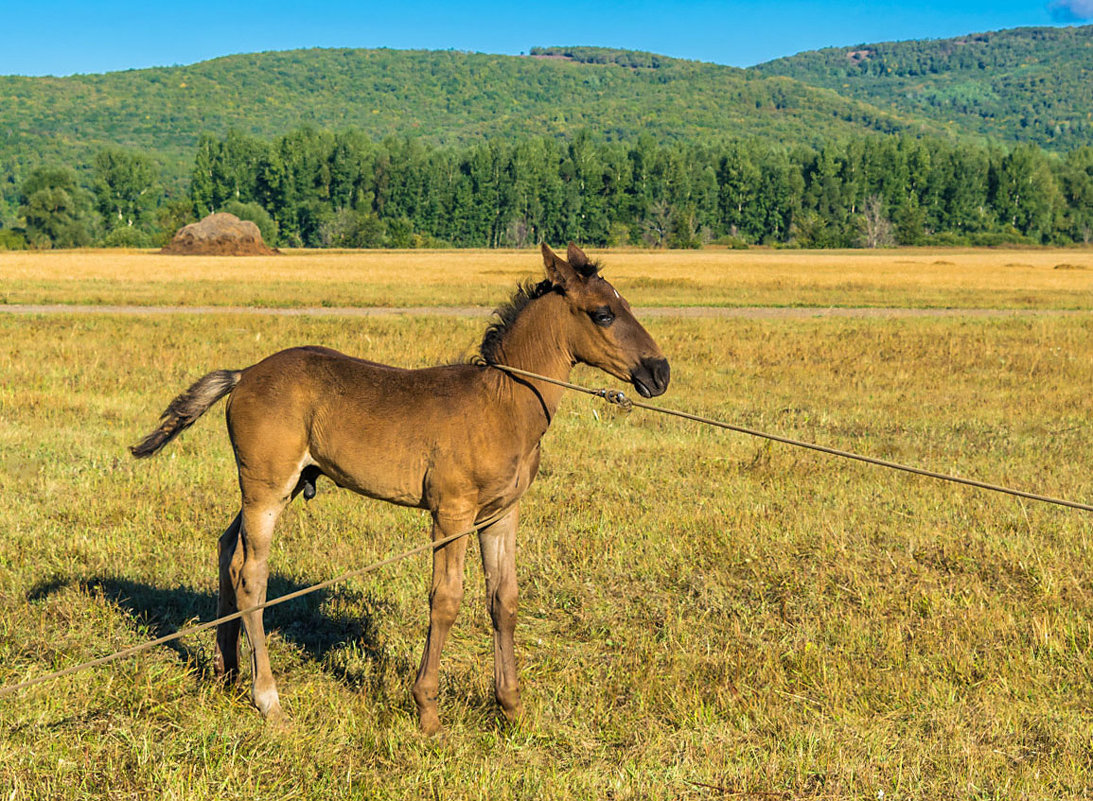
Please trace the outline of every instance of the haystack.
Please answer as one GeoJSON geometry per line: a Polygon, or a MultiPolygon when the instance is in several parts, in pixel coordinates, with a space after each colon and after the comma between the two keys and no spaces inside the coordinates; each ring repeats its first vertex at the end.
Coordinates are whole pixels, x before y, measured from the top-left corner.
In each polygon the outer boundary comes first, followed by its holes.
{"type": "Polygon", "coordinates": [[[260,231],[256,224],[225,212],[219,212],[208,215],[198,222],[187,225],[179,230],[168,245],[160,253],[180,255],[230,255],[235,256],[258,255],[272,255],[280,252],[275,248],[271,248],[263,242],[260,231]]]}

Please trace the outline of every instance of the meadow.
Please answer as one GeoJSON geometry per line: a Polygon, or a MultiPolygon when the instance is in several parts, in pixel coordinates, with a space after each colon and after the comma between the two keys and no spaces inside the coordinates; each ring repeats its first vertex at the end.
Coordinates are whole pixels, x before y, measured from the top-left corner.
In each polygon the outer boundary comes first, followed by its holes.
{"type": "MultiPolygon", "coordinates": [[[[288,251],[286,255],[267,257],[179,257],[139,251],[91,250],[87,251],[0,253],[0,304],[55,304],[304,307],[409,307],[448,305],[493,308],[517,281],[535,273],[540,261],[536,250],[288,251]]],[[[966,250],[917,248],[900,250],[788,250],[612,251],[602,255],[607,274],[636,306],[824,306],[1093,309],[1093,249],[966,250]]]]}
{"type": "MultiPolygon", "coordinates": [[[[523,502],[517,562],[522,591],[516,651],[527,714],[515,727],[503,722],[492,699],[492,647],[475,544],[468,560],[467,595],[441,664],[442,737],[420,736],[410,693],[427,622],[428,560],[420,557],[267,612],[272,661],[291,726],[265,727],[241,688],[220,687],[211,676],[212,635],[196,635],[123,662],[0,698],[0,796],[15,799],[374,799],[1067,798],[1093,794],[1093,516],[850,463],[638,411],[627,414],[571,393],[543,442],[543,471],[523,502]]],[[[487,318],[397,314],[360,318],[239,314],[130,315],[0,313],[0,686],[81,662],[214,616],[217,539],[239,503],[232,458],[219,407],[152,461],[136,463],[125,452],[179,390],[212,368],[245,366],[282,347],[312,342],[408,367],[464,359],[478,344],[487,318]]],[[[790,436],[1077,501],[1093,500],[1089,439],[1093,381],[1093,315],[1028,315],[1006,317],[719,319],[651,315],[646,324],[672,362],[673,384],[659,403],[790,436]]],[[[232,262],[89,253],[0,254],[0,293],[10,302],[311,306],[496,304],[540,263],[530,252],[302,254],[232,262]]],[[[1093,309],[1093,271],[1054,269],[1058,263],[1093,267],[1089,251],[910,251],[877,255],[765,252],[611,253],[607,272],[636,306],[733,304],[1093,309]]],[[[427,534],[425,514],[361,499],[323,480],[315,500],[288,508],[274,544],[270,595],[279,595],[419,544],[427,534]]],[[[579,366],[574,381],[615,387],[612,379],[579,366]]]]}

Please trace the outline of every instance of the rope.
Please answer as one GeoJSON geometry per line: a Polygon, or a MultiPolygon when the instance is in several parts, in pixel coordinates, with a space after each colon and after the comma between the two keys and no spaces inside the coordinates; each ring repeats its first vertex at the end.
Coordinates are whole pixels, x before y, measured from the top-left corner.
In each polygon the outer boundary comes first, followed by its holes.
{"type": "Polygon", "coordinates": [[[251,613],[293,600],[400,561],[430,549],[438,549],[499,521],[511,510],[509,506],[469,529],[416,547],[361,568],[346,572],[338,576],[251,607],[154,639],[90,661],[0,688],[0,697],[12,694],[20,690],[125,658],[160,645],[209,629],[251,613]]]}
{"type": "Polygon", "coordinates": [[[505,365],[493,364],[496,368],[509,373],[546,382],[569,389],[602,398],[606,401],[620,406],[625,411],[637,408],[677,417],[752,436],[873,465],[1032,500],[1080,510],[1093,512],[1093,505],[1032,493],[999,485],[937,472],[778,435],[747,428],[711,418],[632,400],[619,390],[594,389],[548,377],[505,365]]]}

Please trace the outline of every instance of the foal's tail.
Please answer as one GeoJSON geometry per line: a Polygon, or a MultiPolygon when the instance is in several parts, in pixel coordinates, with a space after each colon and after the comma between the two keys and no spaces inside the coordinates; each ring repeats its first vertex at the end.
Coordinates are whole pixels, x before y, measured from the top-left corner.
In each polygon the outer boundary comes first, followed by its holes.
{"type": "Polygon", "coordinates": [[[160,425],[137,444],[128,448],[133,456],[139,459],[153,456],[180,433],[191,425],[214,404],[233,390],[242,376],[242,371],[218,370],[204,376],[175,398],[161,415],[160,425]]]}

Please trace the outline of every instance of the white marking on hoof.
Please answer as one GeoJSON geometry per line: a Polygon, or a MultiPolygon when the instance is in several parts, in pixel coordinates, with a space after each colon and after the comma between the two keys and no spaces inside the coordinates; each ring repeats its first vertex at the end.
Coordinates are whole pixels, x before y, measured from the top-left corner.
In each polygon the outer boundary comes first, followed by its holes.
{"type": "Polygon", "coordinates": [[[279,696],[276,689],[272,689],[261,692],[256,691],[253,695],[253,703],[265,719],[272,721],[277,721],[284,717],[279,701],[279,696]]]}

